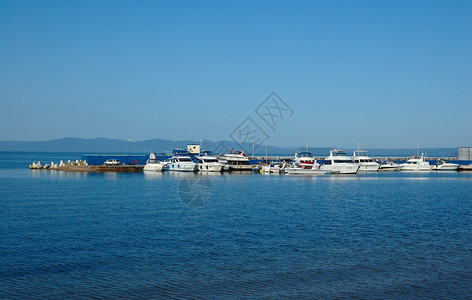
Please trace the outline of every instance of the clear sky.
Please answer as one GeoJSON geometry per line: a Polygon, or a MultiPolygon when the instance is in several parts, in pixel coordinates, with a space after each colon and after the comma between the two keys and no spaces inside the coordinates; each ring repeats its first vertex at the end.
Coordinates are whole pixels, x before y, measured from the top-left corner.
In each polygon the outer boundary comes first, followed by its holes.
{"type": "Polygon", "coordinates": [[[353,148],[359,143],[365,148],[415,148],[418,142],[425,147],[445,147],[472,146],[472,1],[137,1],[3,1],[0,6],[0,140],[48,140],[67,136],[89,138],[102,137],[139,140],[158,138],[166,139],[225,140],[248,116],[269,135],[269,144],[276,146],[304,146],[307,140],[312,147],[339,146],[353,148]],[[255,109],[274,90],[293,111],[271,129],[257,114],[255,109]]]}

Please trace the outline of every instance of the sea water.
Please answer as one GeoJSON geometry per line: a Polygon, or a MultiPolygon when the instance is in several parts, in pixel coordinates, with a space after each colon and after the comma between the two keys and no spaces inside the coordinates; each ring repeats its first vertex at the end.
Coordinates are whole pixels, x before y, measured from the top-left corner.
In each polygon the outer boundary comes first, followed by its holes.
{"type": "Polygon", "coordinates": [[[472,173],[445,172],[411,173],[372,173],[345,176],[337,175],[306,176],[294,175],[150,173],[79,173],[28,169],[28,164],[40,160],[44,162],[80,159],[80,153],[33,153],[9,152],[0,154],[0,298],[162,298],[279,298],[292,297],[315,298],[472,298],[472,173]]]}

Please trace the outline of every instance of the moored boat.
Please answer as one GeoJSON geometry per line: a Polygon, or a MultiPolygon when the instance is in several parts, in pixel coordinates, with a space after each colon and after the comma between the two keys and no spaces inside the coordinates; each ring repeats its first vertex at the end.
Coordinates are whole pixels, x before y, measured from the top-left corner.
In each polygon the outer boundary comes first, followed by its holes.
{"type": "Polygon", "coordinates": [[[188,151],[184,151],[179,149],[180,150],[174,150],[173,153],[173,157],[171,158],[171,162],[168,167],[169,172],[170,171],[185,172],[193,172],[198,170],[198,166],[197,165],[192,159],[188,151]]]}
{"type": "Polygon", "coordinates": [[[319,167],[322,170],[324,170],[329,173],[350,174],[357,174],[359,167],[356,163],[355,164],[349,156],[348,158],[346,151],[334,149],[330,151],[330,155],[325,158],[325,163],[319,167]]]}
{"type": "Polygon", "coordinates": [[[358,151],[354,151],[353,161],[359,166],[359,171],[366,171],[375,172],[379,170],[380,164],[376,162],[370,157],[367,155],[367,151],[363,150],[356,150],[358,151]]]}
{"type": "Polygon", "coordinates": [[[158,159],[157,158],[155,153],[151,153],[149,158],[146,163],[146,164],[143,169],[143,171],[149,171],[160,172],[164,170],[164,164],[158,159]]]}
{"type": "Polygon", "coordinates": [[[212,151],[201,151],[200,156],[196,157],[198,161],[198,170],[204,172],[222,172],[224,167],[223,163],[219,162],[217,157],[213,156],[211,152],[212,151]]]}
{"type": "Polygon", "coordinates": [[[251,165],[250,164],[249,159],[246,154],[242,151],[237,151],[237,153],[233,153],[225,154],[219,157],[219,159],[221,159],[226,160],[229,166],[229,170],[232,171],[252,171],[253,166],[251,165]]]}
{"type": "Polygon", "coordinates": [[[399,171],[400,169],[400,165],[392,161],[386,161],[379,165],[379,171],[399,171]]]}
{"type": "Polygon", "coordinates": [[[436,163],[432,168],[433,170],[440,171],[458,171],[460,166],[459,164],[451,163],[441,159],[436,162],[436,163]]]}
{"type": "Polygon", "coordinates": [[[328,173],[326,172],[328,171],[317,168],[314,167],[310,168],[302,168],[299,163],[295,163],[291,166],[289,167],[284,169],[284,172],[287,174],[292,175],[296,174],[311,175],[320,175],[328,173]]]}
{"type": "Polygon", "coordinates": [[[279,162],[275,161],[277,162],[271,162],[262,164],[260,169],[260,173],[265,174],[279,174],[283,172],[284,171],[285,163],[286,162],[279,162]]]}
{"type": "Polygon", "coordinates": [[[418,172],[431,171],[432,169],[429,163],[425,161],[423,153],[421,155],[417,154],[413,155],[410,156],[406,163],[400,165],[400,171],[409,171],[418,172]]]}

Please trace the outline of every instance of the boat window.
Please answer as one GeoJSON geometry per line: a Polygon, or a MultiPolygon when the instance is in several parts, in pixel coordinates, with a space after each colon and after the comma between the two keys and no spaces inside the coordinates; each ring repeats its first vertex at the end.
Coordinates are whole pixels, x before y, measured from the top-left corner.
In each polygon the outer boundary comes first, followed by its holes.
{"type": "Polygon", "coordinates": [[[334,160],[335,163],[353,163],[353,161],[351,160],[334,160]]]}
{"type": "Polygon", "coordinates": [[[298,157],[311,157],[313,156],[312,153],[308,152],[299,152],[298,155],[298,157]]]}
{"type": "Polygon", "coordinates": [[[218,162],[218,160],[216,159],[212,159],[204,158],[203,161],[207,163],[211,163],[218,162]]]}
{"type": "Polygon", "coordinates": [[[327,160],[326,162],[325,160],[325,165],[331,165],[332,161],[331,163],[331,160],[327,160]]]}
{"type": "Polygon", "coordinates": [[[193,161],[189,158],[183,157],[178,158],[178,161],[181,162],[189,162],[193,161]]]}

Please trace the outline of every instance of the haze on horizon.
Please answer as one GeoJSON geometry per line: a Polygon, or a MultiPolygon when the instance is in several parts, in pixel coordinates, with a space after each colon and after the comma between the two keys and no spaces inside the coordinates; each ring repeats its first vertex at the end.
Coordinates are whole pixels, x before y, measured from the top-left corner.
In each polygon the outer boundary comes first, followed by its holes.
{"type": "Polygon", "coordinates": [[[472,128],[470,118],[472,107],[472,1],[466,1],[118,1],[1,1],[0,6],[0,128],[0,140],[49,140],[63,137],[132,139],[136,141],[158,138],[173,140],[231,140],[230,135],[248,117],[269,136],[269,144],[276,146],[304,146],[308,140],[310,147],[339,146],[353,148],[359,143],[365,148],[415,148],[418,142],[423,148],[472,146],[472,128]],[[294,114],[283,115],[273,127],[264,121],[256,110],[272,91],[276,93],[294,114]]]}

